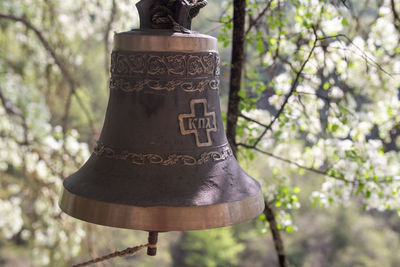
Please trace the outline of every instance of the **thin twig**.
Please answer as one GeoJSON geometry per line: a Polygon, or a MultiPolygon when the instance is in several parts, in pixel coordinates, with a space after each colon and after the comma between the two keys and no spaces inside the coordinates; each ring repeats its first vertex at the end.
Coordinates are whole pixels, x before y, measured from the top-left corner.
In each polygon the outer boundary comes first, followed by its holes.
{"type": "Polygon", "coordinates": [[[246,120],[257,124],[261,126],[266,128],[267,127],[269,126],[260,122],[245,115],[242,114],[242,113],[237,116],[241,117],[246,120]]]}
{"type": "Polygon", "coordinates": [[[16,107],[12,105],[12,103],[7,100],[3,92],[1,86],[0,89],[0,99],[6,112],[12,115],[14,115],[21,118],[22,119],[24,119],[24,116],[21,110],[17,109],[16,107]]]}
{"type": "Polygon", "coordinates": [[[346,109],[346,110],[351,116],[356,117],[357,117],[355,113],[350,110],[349,110],[342,105],[340,105],[338,101],[334,101],[332,98],[325,96],[322,95],[317,92],[315,93],[306,92],[302,91],[296,91],[297,94],[302,95],[313,96],[324,100],[329,104],[327,105],[332,106],[331,103],[331,102],[336,104],[339,107],[346,109]]]}
{"type": "Polygon", "coordinates": [[[398,179],[392,177],[390,178],[376,179],[371,177],[367,178],[365,178],[365,181],[355,180],[348,180],[348,179],[330,174],[328,170],[321,170],[299,164],[299,163],[283,157],[279,156],[267,151],[242,143],[237,143],[237,146],[241,146],[250,149],[252,149],[258,152],[271,157],[295,166],[301,169],[302,169],[318,174],[338,180],[351,184],[356,185],[362,185],[366,182],[370,181],[378,183],[390,183],[394,181],[397,181],[398,179]]]}
{"type": "Polygon", "coordinates": [[[1,86],[0,89],[0,101],[5,109],[6,113],[17,117],[21,119],[22,129],[23,127],[24,139],[24,144],[22,145],[27,145],[29,141],[28,138],[28,127],[25,116],[24,115],[22,111],[16,107],[9,101],[6,98],[3,92],[1,86]]]}
{"type": "Polygon", "coordinates": [[[297,70],[296,76],[293,82],[292,83],[289,93],[286,95],[284,100],[280,108],[275,116],[256,140],[252,146],[255,148],[261,140],[265,135],[271,128],[276,121],[283,112],[287,104],[289,99],[293,94],[296,90],[301,76],[304,69],[306,65],[310,59],[317,45],[318,39],[317,35],[316,34],[314,30],[315,38],[315,39],[312,47],[306,59],[303,63],[298,71],[297,70]]]}
{"type": "Polygon", "coordinates": [[[252,149],[263,154],[274,158],[287,163],[294,165],[299,168],[312,172],[332,178],[346,182],[352,184],[357,184],[357,182],[356,181],[352,181],[344,178],[332,175],[325,171],[302,165],[296,162],[283,157],[279,156],[267,151],[262,150],[256,147],[242,143],[239,143],[236,145],[241,146],[250,149],[252,149]]]}
{"type": "Polygon", "coordinates": [[[246,31],[245,30],[245,35],[247,35],[255,25],[257,25],[259,21],[265,14],[269,9],[271,5],[272,1],[273,0],[270,0],[265,7],[258,15],[254,20],[251,20],[246,31]]]}
{"type": "MultiPolygon", "coordinates": [[[[337,40],[342,41],[340,38],[342,38],[346,40],[348,42],[354,47],[357,48],[355,49],[361,53],[362,54],[358,56],[360,56],[366,60],[366,62],[370,62],[373,65],[378,69],[389,76],[393,78],[393,73],[391,73],[386,70],[370,56],[353,42],[353,40],[346,35],[344,34],[336,34],[338,35],[333,35],[320,37],[319,36],[318,41],[322,41],[328,39],[336,38],[337,40]]],[[[353,52],[355,52],[348,49],[347,48],[348,51],[353,52]]],[[[346,49],[341,48],[344,50],[346,49]]]]}

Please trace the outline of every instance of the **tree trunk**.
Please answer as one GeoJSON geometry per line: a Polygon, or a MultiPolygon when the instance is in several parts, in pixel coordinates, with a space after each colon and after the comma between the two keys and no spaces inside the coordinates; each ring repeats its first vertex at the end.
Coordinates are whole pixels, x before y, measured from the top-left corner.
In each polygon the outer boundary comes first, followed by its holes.
{"type": "Polygon", "coordinates": [[[245,58],[244,56],[245,22],[245,0],[234,0],[233,28],[232,43],[231,63],[230,80],[229,99],[228,103],[227,124],[227,137],[232,149],[235,156],[237,150],[235,138],[236,136],[236,129],[238,117],[239,110],[239,106],[240,98],[238,94],[241,87],[241,83],[242,71],[245,58]]]}
{"type": "Polygon", "coordinates": [[[265,204],[265,208],[264,213],[268,222],[269,222],[270,229],[273,239],[274,244],[279,262],[279,266],[282,267],[287,267],[288,263],[285,256],[284,245],[284,244],[279,231],[277,227],[277,223],[275,217],[275,213],[271,204],[266,201],[265,204]]]}
{"type": "MultiPolygon", "coordinates": [[[[245,30],[246,0],[234,0],[233,29],[232,42],[231,65],[229,90],[229,94],[227,118],[227,137],[236,158],[237,150],[237,146],[235,138],[236,136],[236,129],[239,112],[239,104],[240,100],[239,93],[241,86],[241,81],[245,57],[245,51],[244,47],[245,43],[245,30]]],[[[277,226],[274,210],[270,203],[266,203],[264,213],[269,223],[280,267],[287,267],[288,265],[285,255],[284,248],[284,244],[277,226]]]]}

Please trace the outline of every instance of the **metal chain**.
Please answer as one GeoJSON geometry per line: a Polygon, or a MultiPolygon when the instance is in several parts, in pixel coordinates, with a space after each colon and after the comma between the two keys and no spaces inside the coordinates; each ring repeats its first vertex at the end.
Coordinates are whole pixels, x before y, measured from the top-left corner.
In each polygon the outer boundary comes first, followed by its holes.
{"type": "Polygon", "coordinates": [[[113,258],[126,256],[128,255],[132,255],[136,253],[142,249],[149,246],[149,244],[143,244],[145,245],[141,245],[134,247],[128,248],[124,250],[120,251],[116,251],[107,255],[97,258],[93,259],[89,261],[77,264],[72,266],[73,267],[77,267],[88,266],[88,265],[104,261],[108,260],[113,258]]]}

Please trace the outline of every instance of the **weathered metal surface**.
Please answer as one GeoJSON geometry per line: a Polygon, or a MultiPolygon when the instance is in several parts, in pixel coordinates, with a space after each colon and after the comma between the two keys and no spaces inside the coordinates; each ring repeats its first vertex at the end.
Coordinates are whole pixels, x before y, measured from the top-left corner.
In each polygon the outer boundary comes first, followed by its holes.
{"type": "Polygon", "coordinates": [[[151,256],[155,256],[157,252],[157,246],[158,236],[158,232],[151,231],[149,232],[148,241],[148,245],[149,243],[147,250],[147,255],[151,256]]]}
{"type": "Polygon", "coordinates": [[[147,30],[145,31],[137,30],[119,33],[115,35],[114,42],[114,51],[129,51],[152,52],[217,52],[217,40],[213,37],[198,33],[185,34],[173,32],[168,30],[147,30]]]}
{"type": "Polygon", "coordinates": [[[225,135],[220,111],[218,86],[219,82],[219,59],[214,38],[196,34],[186,34],[183,39],[179,34],[166,35],[162,32],[153,36],[148,33],[137,32],[117,34],[112,59],[109,101],[105,121],[98,145],[90,158],[82,168],[64,181],[65,190],[60,204],[62,209],[70,215],[94,223],[118,227],[155,231],[188,230],[211,228],[234,224],[250,219],[261,213],[264,205],[259,184],[242,170],[233,156],[225,135]],[[185,45],[185,51],[168,51],[171,43],[175,48],[185,45]],[[155,45],[151,42],[161,39],[166,42],[155,45]],[[151,41],[148,45],[144,46],[143,40],[151,41]]]}
{"type": "Polygon", "coordinates": [[[207,229],[227,226],[240,223],[253,218],[260,214],[264,208],[264,202],[261,192],[254,196],[237,201],[211,205],[195,205],[187,207],[161,206],[142,207],[138,206],[117,204],[110,202],[99,201],[82,197],[69,192],[68,190],[64,190],[60,205],[63,211],[78,219],[97,224],[115,227],[148,231],[181,231],[207,229]]]}

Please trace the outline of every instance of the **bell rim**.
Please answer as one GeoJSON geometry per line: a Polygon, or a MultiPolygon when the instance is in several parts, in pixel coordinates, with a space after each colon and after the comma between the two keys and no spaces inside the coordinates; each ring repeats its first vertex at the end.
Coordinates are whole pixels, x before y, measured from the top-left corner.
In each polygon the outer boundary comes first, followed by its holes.
{"type": "Polygon", "coordinates": [[[143,207],[102,201],[91,199],[77,195],[64,188],[59,204],[62,211],[73,217],[87,222],[105,226],[146,231],[158,231],[162,232],[171,231],[179,231],[200,230],[216,228],[234,225],[253,219],[263,212],[265,203],[261,190],[255,195],[241,200],[216,204],[199,206],[159,206],[143,207]]]}

